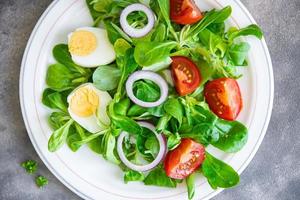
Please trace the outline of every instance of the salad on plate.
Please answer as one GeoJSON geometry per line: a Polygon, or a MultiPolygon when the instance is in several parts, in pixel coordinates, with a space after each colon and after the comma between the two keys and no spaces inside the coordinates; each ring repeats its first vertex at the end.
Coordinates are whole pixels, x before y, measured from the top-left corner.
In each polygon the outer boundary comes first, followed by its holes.
{"type": "Polygon", "coordinates": [[[78,28],[66,36],[67,44],[57,44],[53,49],[53,56],[57,62],[48,67],[46,78],[47,87],[43,92],[42,103],[53,111],[49,117],[49,123],[54,130],[48,142],[48,150],[53,153],[66,144],[74,153],[85,145],[108,161],[119,166],[124,173],[124,182],[139,181],[147,185],[175,188],[179,183],[186,182],[189,200],[194,197],[196,173],[203,174],[213,189],[233,187],[239,183],[239,175],[231,166],[216,158],[206,150],[209,144],[226,153],[235,153],[242,149],[247,142],[248,134],[247,126],[236,120],[243,107],[242,95],[237,79],[241,78],[238,68],[247,66],[247,56],[250,46],[240,36],[253,36],[261,40],[263,33],[255,23],[240,29],[228,26],[226,22],[232,11],[230,5],[220,10],[215,9],[204,11],[196,5],[193,0],[85,0],[95,24],[78,28]]]}

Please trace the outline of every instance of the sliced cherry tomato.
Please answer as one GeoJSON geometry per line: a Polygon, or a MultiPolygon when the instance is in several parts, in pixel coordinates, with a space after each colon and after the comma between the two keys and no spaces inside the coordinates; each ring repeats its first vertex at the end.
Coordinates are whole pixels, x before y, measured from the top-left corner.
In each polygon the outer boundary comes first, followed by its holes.
{"type": "Polygon", "coordinates": [[[185,25],[186,24],[192,24],[197,22],[203,18],[203,15],[202,15],[200,10],[195,3],[194,0],[170,0],[170,12],[171,20],[176,23],[185,25]]]}
{"type": "Polygon", "coordinates": [[[221,118],[228,120],[235,120],[242,108],[242,99],[240,89],[238,84],[236,80],[229,78],[221,78],[208,82],[206,85],[204,91],[205,98],[210,108],[215,114],[221,118]]]}
{"type": "Polygon", "coordinates": [[[166,157],[164,162],[164,166],[167,176],[177,179],[183,179],[192,173],[201,165],[205,158],[205,150],[204,146],[190,139],[186,138],[182,139],[180,145],[175,149],[169,152],[168,153],[166,157]]]}
{"type": "Polygon", "coordinates": [[[175,87],[179,95],[183,96],[191,93],[199,86],[201,79],[201,75],[199,70],[197,66],[189,59],[185,57],[181,56],[176,56],[172,57],[173,61],[171,65],[171,72],[175,87]]]}

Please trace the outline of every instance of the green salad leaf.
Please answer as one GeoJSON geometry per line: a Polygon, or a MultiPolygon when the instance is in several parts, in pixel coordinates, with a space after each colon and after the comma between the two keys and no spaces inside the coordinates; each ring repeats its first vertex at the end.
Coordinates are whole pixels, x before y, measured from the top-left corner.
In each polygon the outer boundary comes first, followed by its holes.
{"type": "Polygon", "coordinates": [[[84,68],[75,64],[72,60],[71,56],[68,50],[68,46],[64,44],[57,44],[53,49],[53,56],[57,61],[58,63],[50,65],[48,68],[46,76],[46,82],[49,87],[50,88],[56,91],[63,91],[67,90],[72,89],[83,83],[86,83],[91,75],[91,70],[87,68],[84,68]]]}
{"type": "Polygon", "coordinates": [[[49,88],[48,88],[44,90],[42,99],[42,103],[48,107],[53,109],[57,109],[63,112],[67,112],[67,97],[68,91],[66,94],[65,92],[63,93],[58,92],[49,88]]]}
{"type": "Polygon", "coordinates": [[[175,188],[177,184],[177,182],[173,179],[168,177],[165,172],[163,168],[159,167],[156,167],[155,169],[149,172],[149,173],[143,181],[145,185],[152,185],[164,187],[168,187],[175,188]]]}
{"type": "Polygon", "coordinates": [[[161,14],[164,20],[169,27],[171,27],[170,16],[169,18],[170,10],[170,3],[169,1],[161,0],[157,0],[158,5],[160,9],[161,14]]]}
{"type": "Polygon", "coordinates": [[[195,173],[193,173],[186,178],[186,183],[188,191],[188,198],[189,200],[193,199],[195,192],[195,173]]]}
{"type": "Polygon", "coordinates": [[[114,109],[116,114],[124,116],[126,116],[128,110],[130,106],[130,102],[129,98],[125,98],[119,101],[119,102],[114,104],[114,109]]]}
{"type": "Polygon", "coordinates": [[[70,131],[66,140],[66,142],[69,148],[74,152],[78,151],[80,149],[81,145],[80,146],[77,142],[81,140],[81,138],[76,131],[70,131]]]}
{"type": "Polygon", "coordinates": [[[111,115],[112,119],[115,126],[129,133],[138,135],[139,134],[140,134],[142,130],[140,126],[138,125],[136,121],[126,116],[116,115],[111,115]]]}
{"type": "Polygon", "coordinates": [[[48,142],[48,150],[51,152],[53,152],[57,150],[65,143],[71,126],[74,122],[74,121],[75,120],[71,119],[62,126],[58,129],[53,132],[48,142]]]}
{"type": "Polygon", "coordinates": [[[230,43],[232,43],[234,39],[239,37],[242,36],[249,36],[251,35],[257,37],[258,39],[262,39],[263,35],[263,33],[261,29],[255,24],[252,24],[244,28],[239,29],[233,28],[233,27],[228,30],[227,36],[230,43]]]}
{"type": "Polygon", "coordinates": [[[93,19],[95,22],[101,15],[102,17],[102,13],[98,11],[95,10],[93,4],[95,1],[96,0],[86,0],[86,5],[87,3],[88,8],[93,19]]]}
{"type": "Polygon", "coordinates": [[[232,62],[234,66],[242,66],[246,65],[246,58],[250,49],[250,45],[249,44],[245,42],[241,42],[241,43],[231,45],[229,48],[228,52],[228,56],[232,62]]]}
{"type": "Polygon", "coordinates": [[[74,72],[76,72],[81,74],[84,76],[90,76],[91,72],[92,71],[88,68],[84,68],[74,63],[72,59],[71,55],[69,52],[68,45],[64,44],[59,44],[54,47],[52,53],[53,53],[53,57],[57,60],[56,61],[64,65],[74,72]]]}
{"type": "Polygon", "coordinates": [[[149,81],[136,81],[134,85],[134,92],[136,97],[141,100],[147,102],[153,102],[158,100],[160,96],[160,91],[157,85],[149,81]]]}
{"type": "Polygon", "coordinates": [[[99,89],[103,91],[107,91],[112,90],[117,88],[119,80],[120,80],[121,76],[121,70],[118,68],[117,68],[115,64],[110,64],[112,65],[103,66],[99,66],[95,71],[93,74],[93,82],[95,86],[99,89]]]}
{"type": "Polygon", "coordinates": [[[82,77],[80,73],[75,73],[72,71],[67,67],[61,64],[57,63],[57,64],[50,65],[47,71],[46,80],[47,85],[52,89],[58,91],[62,91],[74,88],[79,85],[87,81],[87,79],[83,77],[82,77]]]}
{"type": "Polygon", "coordinates": [[[135,61],[133,56],[133,52],[134,50],[131,46],[126,40],[122,39],[119,39],[115,42],[114,47],[114,48],[116,52],[117,58],[116,57],[116,62],[118,66],[121,70],[121,77],[119,83],[118,82],[117,93],[115,94],[116,98],[117,103],[121,98],[124,88],[124,84],[130,74],[134,72],[138,67],[138,65],[135,61]]]}
{"type": "Polygon", "coordinates": [[[156,137],[153,132],[149,129],[144,127],[142,127],[142,131],[140,135],[138,135],[136,140],[137,150],[144,156],[148,159],[149,157],[154,158],[150,160],[152,160],[156,157],[159,151],[159,144],[156,137]]]}
{"type": "Polygon", "coordinates": [[[63,126],[66,122],[70,120],[71,118],[68,113],[62,112],[52,112],[49,117],[48,120],[49,123],[51,127],[55,130],[56,130],[63,126]]]}
{"type": "Polygon", "coordinates": [[[94,9],[95,10],[101,13],[104,13],[112,9],[111,7],[113,2],[113,0],[95,0],[93,1],[94,5],[93,7],[94,9]]]}
{"type": "Polygon", "coordinates": [[[149,66],[156,63],[163,61],[168,57],[170,56],[170,51],[176,47],[177,43],[173,41],[167,41],[163,42],[141,42],[136,45],[134,52],[134,57],[136,62],[141,66],[149,66]]]}
{"type": "Polygon", "coordinates": [[[117,40],[118,39],[124,39],[129,42],[132,43],[133,43],[133,39],[132,39],[118,26],[114,23],[109,21],[104,21],[105,25],[108,35],[108,37],[111,43],[114,44],[117,40]]]}
{"type": "Polygon", "coordinates": [[[162,104],[159,106],[150,108],[146,108],[139,106],[135,104],[129,108],[127,115],[137,120],[145,120],[154,117],[161,117],[163,116],[165,112],[163,108],[163,104],[162,104]]]}
{"type": "Polygon", "coordinates": [[[223,151],[230,153],[238,152],[239,151],[244,147],[247,141],[248,137],[248,131],[246,127],[241,123],[237,121],[228,121],[220,119],[219,118],[216,124],[216,128],[219,133],[219,139],[217,140],[212,141],[212,144],[223,151]]]}
{"type": "MultiPolygon", "coordinates": [[[[218,11],[216,10],[212,10],[208,12],[204,15],[204,18],[197,23],[191,26],[189,30],[188,28],[188,33],[186,34],[186,38],[187,37],[193,38],[196,35],[198,34],[205,29],[205,28],[214,23],[221,23],[225,21],[231,14],[232,10],[230,6],[228,6],[218,11]]],[[[189,26],[188,24],[187,26],[189,26]]]]}
{"type": "Polygon", "coordinates": [[[225,54],[227,50],[227,43],[219,36],[215,34],[209,30],[208,29],[204,29],[204,30],[200,32],[198,36],[200,40],[208,49],[211,53],[213,55],[217,56],[224,57],[225,54]]]}
{"type": "Polygon", "coordinates": [[[138,2],[138,0],[87,0],[88,7],[94,21],[94,26],[98,26],[99,23],[104,20],[118,21],[118,19],[122,10],[123,9],[129,5],[138,2]]]}
{"type": "Polygon", "coordinates": [[[183,138],[191,138],[195,140],[195,141],[204,145],[207,145],[211,143],[211,142],[218,141],[219,137],[219,134],[213,124],[214,123],[209,123],[203,122],[205,123],[200,123],[196,125],[191,129],[193,130],[187,130],[190,131],[186,133],[182,133],[179,135],[183,138]]]}
{"type": "Polygon", "coordinates": [[[146,178],[145,177],[143,173],[131,170],[129,170],[125,172],[124,175],[124,182],[127,183],[131,181],[142,181],[146,178]]]}
{"type": "Polygon", "coordinates": [[[79,147],[84,144],[88,143],[93,140],[97,138],[102,135],[107,133],[110,132],[110,129],[107,129],[100,131],[96,133],[91,134],[88,136],[81,138],[83,137],[79,137],[82,139],[73,142],[72,145],[76,146],[80,146],[79,147]]]}
{"type": "Polygon", "coordinates": [[[167,28],[165,24],[160,23],[160,24],[157,25],[152,35],[151,34],[151,39],[152,41],[161,42],[165,41],[167,37],[167,28]]]}
{"type": "Polygon", "coordinates": [[[103,150],[101,144],[103,136],[101,134],[99,137],[92,140],[87,144],[90,150],[91,149],[94,153],[98,154],[102,154],[103,152],[103,150]]]}
{"type": "Polygon", "coordinates": [[[144,12],[140,11],[136,11],[131,13],[127,16],[127,21],[130,26],[136,28],[134,29],[139,29],[143,28],[148,24],[148,20],[147,16],[144,12]]]}
{"type": "Polygon", "coordinates": [[[214,33],[215,34],[221,36],[223,36],[225,32],[225,23],[223,22],[219,23],[213,23],[208,26],[207,25],[207,29],[214,33]]]}
{"type": "Polygon", "coordinates": [[[180,125],[181,125],[183,117],[184,111],[182,106],[178,99],[173,98],[169,98],[164,104],[164,108],[165,112],[176,119],[180,125]]]}
{"type": "Polygon", "coordinates": [[[177,132],[174,134],[172,134],[168,136],[167,142],[167,146],[169,150],[172,150],[176,148],[181,142],[181,137],[177,132]]]}
{"type": "Polygon", "coordinates": [[[156,128],[156,129],[158,132],[162,132],[165,131],[168,125],[168,124],[172,117],[167,113],[165,113],[159,120],[157,123],[156,128]]]}
{"type": "Polygon", "coordinates": [[[239,176],[235,170],[231,167],[222,161],[219,160],[207,152],[206,153],[206,157],[203,163],[201,168],[204,176],[206,177],[210,185],[213,189],[217,189],[218,187],[225,188],[229,188],[234,186],[238,184],[239,182],[239,176]]]}
{"type": "Polygon", "coordinates": [[[103,157],[109,161],[118,165],[119,163],[120,165],[120,161],[119,159],[116,155],[115,149],[116,145],[116,138],[110,133],[112,132],[107,132],[102,139],[102,145],[104,150],[103,157]]]}

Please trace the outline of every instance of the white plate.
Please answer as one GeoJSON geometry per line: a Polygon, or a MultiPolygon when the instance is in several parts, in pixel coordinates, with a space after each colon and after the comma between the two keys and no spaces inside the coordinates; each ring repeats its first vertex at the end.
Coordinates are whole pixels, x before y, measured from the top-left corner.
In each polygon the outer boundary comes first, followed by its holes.
{"type": "MultiPolygon", "coordinates": [[[[84,0],[56,0],[49,7],[42,16],[33,31],[24,54],[20,79],[20,97],[23,116],[29,136],[38,154],[53,174],[71,190],[83,198],[88,199],[114,200],[137,199],[149,199],[178,200],[187,199],[187,192],[184,184],[180,185],[175,189],[145,186],[141,183],[134,183],[124,184],[121,170],[116,166],[106,161],[86,148],[82,148],[76,153],[71,152],[66,145],[56,153],[50,153],[47,149],[47,142],[51,132],[46,120],[50,111],[42,105],[41,100],[42,92],[45,87],[45,76],[48,65],[55,62],[51,55],[53,46],[58,43],[66,42],[68,33],[81,26],[91,25],[92,21],[84,0]]],[[[255,154],[265,134],[271,114],[273,99],[273,77],[272,66],[268,50],[264,40],[260,41],[250,37],[246,39],[251,45],[251,50],[249,54],[250,66],[243,70],[244,77],[239,80],[244,101],[244,108],[239,118],[249,129],[249,139],[247,145],[239,152],[235,154],[226,154],[213,148],[208,148],[214,155],[228,163],[241,174],[255,154]]],[[[227,5],[231,5],[233,9],[233,15],[229,22],[233,26],[243,27],[255,22],[244,6],[238,0],[196,0],[203,10],[214,8],[221,8],[227,5]]],[[[199,176],[197,183],[195,199],[208,199],[219,193],[221,189],[215,191],[211,189],[205,179],[199,176]]]]}

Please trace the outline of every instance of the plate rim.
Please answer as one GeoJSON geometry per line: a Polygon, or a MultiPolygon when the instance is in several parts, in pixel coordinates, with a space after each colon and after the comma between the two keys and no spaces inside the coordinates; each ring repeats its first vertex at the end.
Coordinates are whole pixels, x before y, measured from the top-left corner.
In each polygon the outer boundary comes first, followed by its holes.
{"type": "MultiPolygon", "coordinates": [[[[46,158],[40,150],[36,143],[26,115],[25,106],[23,95],[23,89],[22,84],[24,80],[24,72],[26,64],[27,56],[32,42],[35,36],[37,31],[44,20],[52,9],[60,0],[55,0],[51,2],[47,8],[39,18],[29,38],[25,49],[23,55],[21,66],[19,81],[19,96],[22,115],[25,126],[31,142],[40,158],[47,167],[56,178],[60,180],[64,185],[79,196],[86,199],[91,199],[91,198],[75,188],[75,187],[63,178],[52,166],[47,160],[46,158]]],[[[247,160],[243,164],[238,171],[240,175],[247,167],[257,152],[266,134],[267,130],[271,117],[273,107],[274,93],[274,82],[273,67],[269,51],[264,37],[261,41],[265,54],[268,65],[269,76],[270,80],[270,93],[268,109],[265,118],[265,122],[260,135],[253,150],[249,155],[247,160]]],[[[249,19],[253,23],[257,24],[256,22],[248,10],[240,0],[233,0],[239,6],[249,19]]],[[[209,199],[223,191],[223,189],[218,189],[207,196],[205,199],[209,199]]]]}

